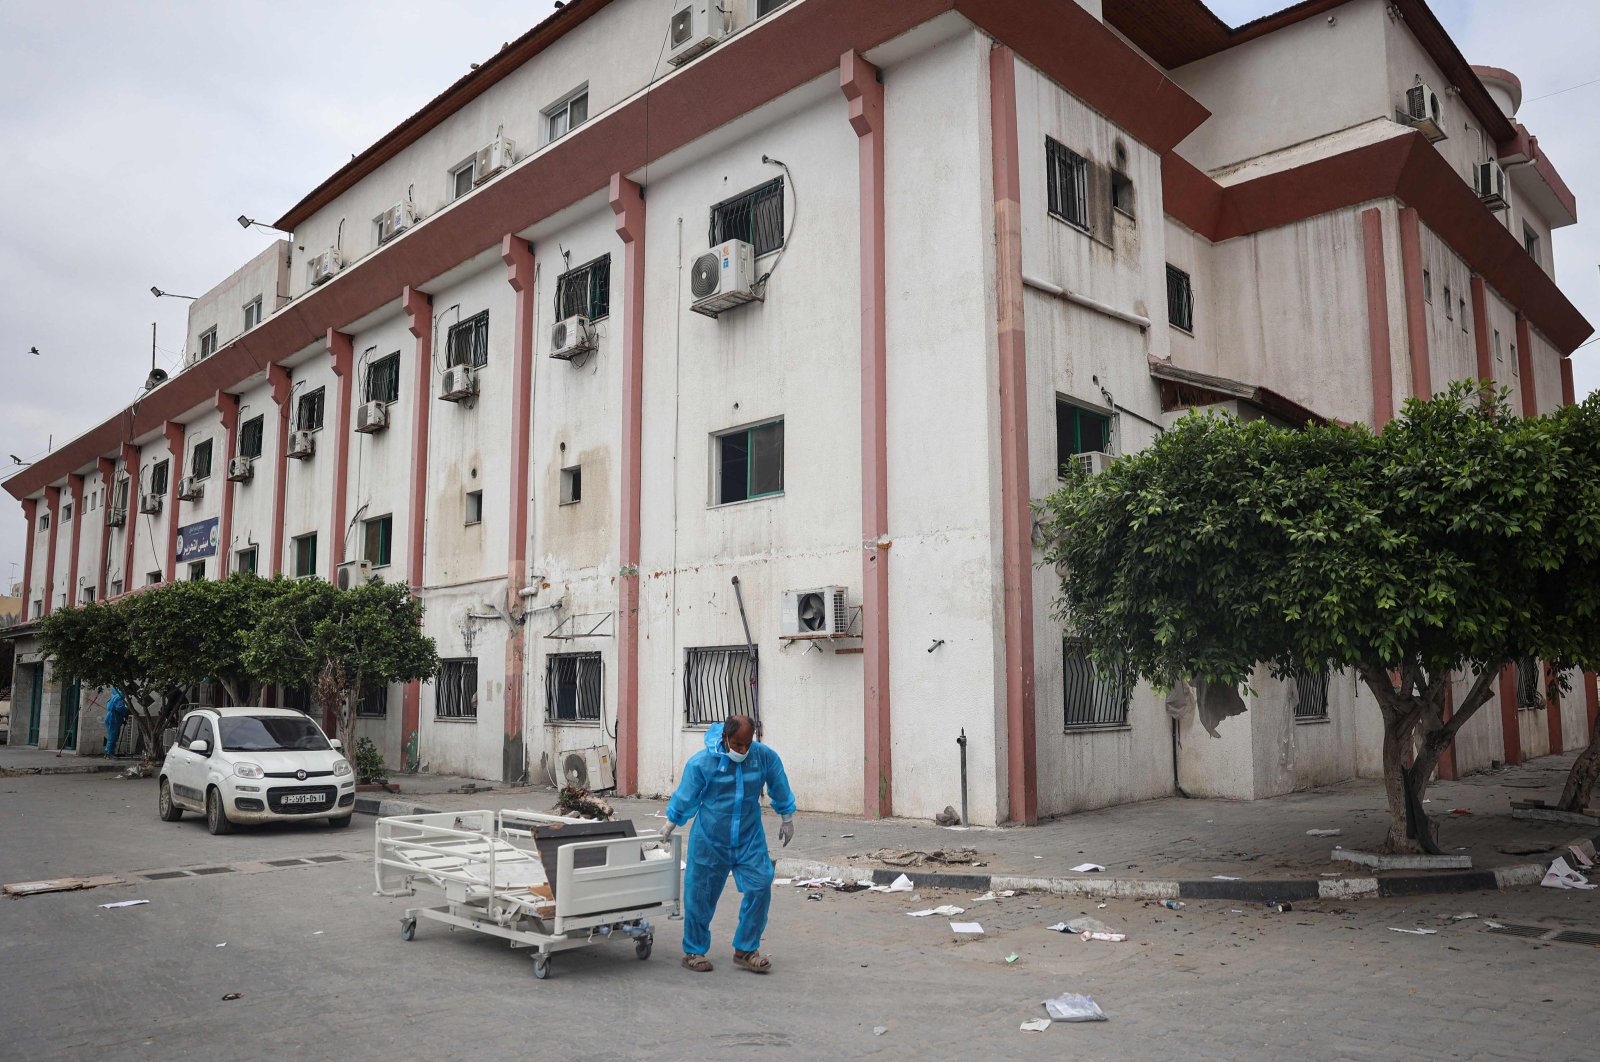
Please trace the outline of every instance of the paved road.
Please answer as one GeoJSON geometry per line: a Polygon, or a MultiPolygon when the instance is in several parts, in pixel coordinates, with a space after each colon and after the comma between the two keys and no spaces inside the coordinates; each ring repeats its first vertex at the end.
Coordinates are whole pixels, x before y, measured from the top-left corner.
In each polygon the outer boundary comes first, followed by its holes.
{"type": "Polygon", "coordinates": [[[675,965],[678,922],[662,930],[654,959],[641,964],[623,943],[556,956],[552,979],[536,982],[526,955],[493,941],[424,922],[410,944],[397,935],[401,901],[371,896],[370,818],[343,832],[312,824],[211,837],[199,821],[158,822],[152,783],[79,776],[0,779],[0,881],[181,867],[234,869],[116,888],[0,901],[0,1056],[20,1058],[554,1058],[736,1057],[797,1052],[823,1057],[1062,1057],[1315,1058],[1478,1057],[1552,1060],[1593,1056],[1597,1024],[1592,1003],[1600,949],[1489,934],[1482,918],[1449,924],[1438,916],[1467,911],[1513,923],[1600,930],[1600,894],[1534,889],[1429,900],[1299,904],[1288,914],[1223,901],[1193,903],[1180,913],[1123,900],[1087,912],[1131,935],[1126,943],[1087,943],[1043,928],[1085,910],[1085,904],[1028,896],[972,905],[967,895],[826,894],[819,902],[780,887],[766,947],[778,969],[764,979],[733,968],[727,953],[734,903],[727,903],[714,928],[714,973],[694,976],[675,965]],[[1111,1021],[1023,1034],[1019,1022],[1043,1015],[1038,1001],[1067,990],[1093,994],[1111,1021]],[[903,912],[940,903],[966,905],[987,932],[979,939],[956,939],[942,918],[910,919],[903,912]],[[105,912],[97,903],[144,897],[149,905],[105,912]],[[1427,937],[1389,932],[1416,926],[1439,929],[1427,937]]]}

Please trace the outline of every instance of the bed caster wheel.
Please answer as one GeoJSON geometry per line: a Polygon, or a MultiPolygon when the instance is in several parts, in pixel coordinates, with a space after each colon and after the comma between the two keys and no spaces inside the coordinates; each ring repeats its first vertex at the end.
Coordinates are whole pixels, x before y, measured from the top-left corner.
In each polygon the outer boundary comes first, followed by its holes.
{"type": "Polygon", "coordinates": [[[410,941],[414,939],[416,927],[416,920],[413,918],[403,918],[401,925],[401,939],[405,941],[410,941]]]}
{"type": "Polygon", "coordinates": [[[535,978],[543,980],[548,978],[550,973],[550,958],[546,955],[539,955],[534,958],[534,965],[533,970],[535,978]]]}
{"type": "Polygon", "coordinates": [[[651,957],[653,941],[649,938],[644,938],[636,941],[635,948],[636,955],[639,960],[647,960],[651,957]]]}

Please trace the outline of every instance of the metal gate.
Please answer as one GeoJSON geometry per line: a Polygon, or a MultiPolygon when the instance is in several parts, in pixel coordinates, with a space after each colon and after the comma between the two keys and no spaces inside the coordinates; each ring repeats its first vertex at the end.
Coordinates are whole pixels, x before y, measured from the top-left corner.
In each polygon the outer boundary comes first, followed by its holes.
{"type": "Polygon", "coordinates": [[[77,679],[69,683],[63,683],[62,698],[62,707],[58,749],[76,751],[81,697],[81,684],[77,679]]]}
{"type": "Polygon", "coordinates": [[[29,665],[30,682],[29,712],[26,745],[37,747],[39,744],[43,686],[43,665],[29,665]]]}

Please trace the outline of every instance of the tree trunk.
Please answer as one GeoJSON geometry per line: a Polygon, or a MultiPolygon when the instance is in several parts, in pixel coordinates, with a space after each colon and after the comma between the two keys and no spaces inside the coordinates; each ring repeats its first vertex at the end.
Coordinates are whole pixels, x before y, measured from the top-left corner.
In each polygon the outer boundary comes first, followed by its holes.
{"type": "Polygon", "coordinates": [[[1559,803],[1559,809],[1579,814],[1587,807],[1597,780],[1600,776],[1600,720],[1597,720],[1588,745],[1575,762],[1566,781],[1559,803]]]}
{"type": "MultiPolygon", "coordinates": [[[[1412,802],[1408,799],[1407,784],[1406,759],[1412,745],[1411,736],[1412,727],[1401,723],[1397,726],[1386,720],[1382,752],[1386,802],[1391,816],[1391,822],[1382,847],[1387,853],[1419,853],[1425,850],[1418,838],[1410,836],[1412,802]]],[[[1414,793],[1415,805],[1420,807],[1421,793],[1414,793]]],[[[1430,828],[1426,822],[1420,824],[1424,830],[1430,828]]],[[[1412,779],[1414,785],[1417,776],[1413,774],[1412,779]]]]}

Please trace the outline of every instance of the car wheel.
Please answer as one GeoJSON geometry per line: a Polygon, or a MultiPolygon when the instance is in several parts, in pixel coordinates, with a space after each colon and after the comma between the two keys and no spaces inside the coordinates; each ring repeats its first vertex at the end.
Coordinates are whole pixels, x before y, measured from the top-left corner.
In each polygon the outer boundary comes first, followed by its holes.
{"type": "Polygon", "coordinates": [[[214,835],[229,834],[232,830],[233,824],[228,820],[220,792],[214,787],[208,790],[206,805],[206,820],[209,831],[214,835]]]}
{"type": "Polygon", "coordinates": [[[175,822],[181,819],[183,811],[173,800],[168,778],[162,777],[159,782],[158,801],[158,812],[161,819],[167,822],[175,822]]]}
{"type": "Polygon", "coordinates": [[[351,824],[353,817],[353,813],[342,816],[335,816],[328,819],[330,827],[341,829],[348,828],[351,824]]]}

